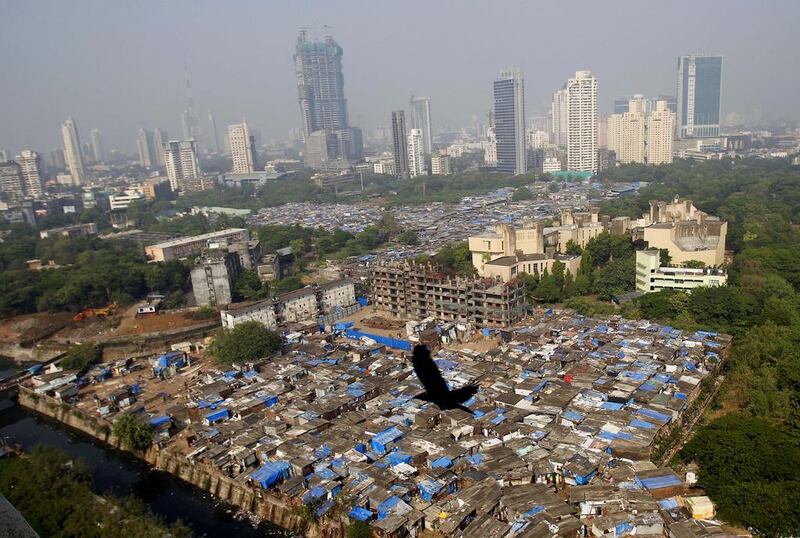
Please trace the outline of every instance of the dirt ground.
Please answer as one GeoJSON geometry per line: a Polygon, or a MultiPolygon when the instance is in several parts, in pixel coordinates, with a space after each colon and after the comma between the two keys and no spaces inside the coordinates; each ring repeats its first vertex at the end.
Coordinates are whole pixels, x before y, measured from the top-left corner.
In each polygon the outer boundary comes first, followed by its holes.
{"type": "Polygon", "coordinates": [[[205,319],[196,319],[192,317],[191,312],[186,311],[162,313],[154,315],[148,315],[136,317],[136,310],[137,306],[133,306],[124,312],[123,316],[115,335],[131,335],[171,330],[195,325],[209,321],[205,319]]]}
{"type": "Polygon", "coordinates": [[[52,333],[71,323],[72,314],[66,313],[39,313],[37,314],[14,316],[0,321],[0,342],[15,344],[23,340],[36,339],[40,335],[44,336],[52,333]]]}

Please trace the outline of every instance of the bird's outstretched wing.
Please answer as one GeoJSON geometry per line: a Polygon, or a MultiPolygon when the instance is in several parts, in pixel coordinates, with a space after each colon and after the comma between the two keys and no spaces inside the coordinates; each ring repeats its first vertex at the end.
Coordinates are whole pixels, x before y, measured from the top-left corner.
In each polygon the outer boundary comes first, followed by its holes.
{"type": "Polygon", "coordinates": [[[468,400],[478,392],[479,388],[478,384],[474,383],[471,383],[458,389],[454,390],[450,392],[450,397],[451,401],[455,403],[462,404],[468,400]]]}
{"type": "Polygon", "coordinates": [[[414,347],[412,360],[414,371],[425,389],[428,399],[435,401],[444,399],[449,391],[447,385],[442,376],[438,368],[431,357],[430,351],[425,345],[417,345],[414,347]]]}

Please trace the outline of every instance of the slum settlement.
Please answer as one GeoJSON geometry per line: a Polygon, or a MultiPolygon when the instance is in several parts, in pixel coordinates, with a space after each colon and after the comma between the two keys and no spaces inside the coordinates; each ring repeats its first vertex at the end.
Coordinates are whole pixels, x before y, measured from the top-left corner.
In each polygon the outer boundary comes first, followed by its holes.
{"type": "MultiPolygon", "coordinates": [[[[232,501],[258,513],[261,502],[276,502],[323,525],[327,522],[366,521],[378,536],[416,536],[424,531],[443,536],[610,536],[641,535],[683,537],[725,535],[732,532],[714,521],[714,505],[693,486],[693,473],[680,474],[658,463],[673,432],[686,429],[708,397],[731,338],[704,331],[690,333],[643,321],[589,319],[569,312],[546,310],[516,329],[483,329],[468,335],[454,322],[426,327],[436,363],[451,388],[475,381],[481,389],[467,404],[474,414],[459,409],[443,411],[416,397],[423,391],[408,360],[411,341],[420,339],[420,324],[409,324],[407,339],[393,338],[383,344],[340,322],[327,333],[295,335],[281,355],[223,370],[201,353],[171,352],[159,356],[99,365],[82,377],[67,371],[42,371],[21,388],[20,402],[41,410],[43,401],[109,427],[120,414],[135,413],[154,427],[154,450],[180,463],[180,476],[201,468],[213,473],[203,487],[219,494],[218,483],[238,492],[232,501]]],[[[272,513],[266,517],[287,525],[287,520],[272,513]]]]}

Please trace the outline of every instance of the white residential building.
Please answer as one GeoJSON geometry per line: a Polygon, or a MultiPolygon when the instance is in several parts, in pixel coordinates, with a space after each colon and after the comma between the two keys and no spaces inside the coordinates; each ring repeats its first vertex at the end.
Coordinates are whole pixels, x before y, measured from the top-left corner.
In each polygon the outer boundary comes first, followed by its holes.
{"type": "Polygon", "coordinates": [[[244,118],[241,124],[230,125],[228,128],[228,137],[233,165],[232,171],[234,174],[255,172],[256,166],[256,157],[254,136],[250,134],[247,122],[244,118]]]}
{"type": "Polygon", "coordinates": [[[688,291],[698,287],[714,287],[726,285],[727,281],[727,276],[723,269],[710,267],[694,269],[681,267],[661,266],[660,261],[660,250],[642,250],[636,252],[636,290],[648,293],[668,289],[688,291]]]}
{"type": "Polygon", "coordinates": [[[648,164],[660,164],[671,163],[673,158],[673,144],[675,128],[676,115],[668,107],[667,101],[661,100],[656,102],[656,110],[650,113],[647,119],[647,160],[648,164]]]}
{"type": "Polygon", "coordinates": [[[543,164],[543,173],[547,173],[561,171],[561,164],[560,160],[556,157],[545,157],[543,164]]]}
{"type": "Polygon", "coordinates": [[[43,193],[41,179],[40,156],[34,151],[26,149],[21,151],[19,155],[16,156],[15,160],[19,166],[23,177],[23,185],[27,196],[40,199],[43,193]]]}
{"type": "Polygon", "coordinates": [[[423,133],[422,129],[411,128],[407,138],[407,146],[409,173],[411,178],[427,174],[425,161],[424,142],[423,133]]]}
{"type": "Polygon", "coordinates": [[[655,109],[647,113],[647,101],[641,96],[635,96],[629,102],[629,110],[624,113],[611,115],[608,119],[608,149],[615,151],[617,163],[638,163],[657,164],[668,163],[672,161],[672,156],[675,114],[668,109],[667,102],[663,100],[657,101],[655,109]]]}
{"type": "Polygon", "coordinates": [[[490,127],[487,131],[487,135],[488,141],[486,146],[484,150],[484,163],[489,166],[497,166],[497,145],[494,127],[490,127]]]}
{"type": "Polygon", "coordinates": [[[325,284],[319,286],[319,301],[322,312],[326,314],[336,314],[337,309],[341,309],[353,305],[356,301],[354,285],[352,281],[344,279],[345,280],[339,280],[325,284]]]}
{"type": "Polygon", "coordinates": [[[78,186],[82,185],[85,179],[85,172],[80,140],[75,120],[69,116],[61,126],[62,135],[64,146],[64,154],[66,161],[67,167],[72,177],[72,184],[78,186]]]}
{"type": "Polygon", "coordinates": [[[132,202],[142,201],[145,199],[144,193],[142,191],[135,189],[127,189],[122,193],[111,195],[109,197],[110,210],[127,209],[132,202]]]}
{"type": "Polygon", "coordinates": [[[567,83],[568,101],[567,108],[568,112],[567,147],[567,171],[584,171],[596,173],[598,169],[598,126],[597,81],[590,71],[577,71],[574,77],[569,79],[567,83]]]}
{"type": "Polygon", "coordinates": [[[272,299],[268,299],[251,304],[225,310],[221,311],[221,316],[222,326],[227,329],[232,329],[238,324],[249,321],[256,321],[260,323],[270,330],[275,330],[277,327],[277,320],[275,312],[275,306],[272,299]]]}
{"type": "Polygon", "coordinates": [[[448,175],[452,174],[451,162],[449,154],[446,150],[438,150],[433,153],[431,157],[431,171],[433,175],[448,175]]]}
{"type": "Polygon", "coordinates": [[[200,176],[200,171],[196,151],[196,145],[194,140],[189,140],[181,141],[173,140],[166,144],[164,150],[164,157],[167,174],[172,191],[185,190],[193,183],[199,180],[200,176]]]}
{"type": "Polygon", "coordinates": [[[549,146],[550,142],[550,133],[546,131],[538,130],[528,130],[526,133],[526,144],[528,148],[536,149],[540,149],[549,146]]]}

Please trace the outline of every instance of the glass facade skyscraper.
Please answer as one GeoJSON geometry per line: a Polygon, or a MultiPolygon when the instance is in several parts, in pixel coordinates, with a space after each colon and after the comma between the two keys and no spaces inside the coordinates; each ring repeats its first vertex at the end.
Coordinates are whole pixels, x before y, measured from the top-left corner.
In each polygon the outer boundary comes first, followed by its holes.
{"type": "Polygon", "coordinates": [[[677,138],[693,138],[716,137],[720,135],[722,56],[712,55],[692,54],[678,58],[677,106],[677,138]]]}
{"type": "Polygon", "coordinates": [[[525,134],[524,80],[520,69],[501,72],[501,78],[494,82],[494,130],[496,138],[497,171],[515,174],[524,174],[527,170],[525,134]]]}

